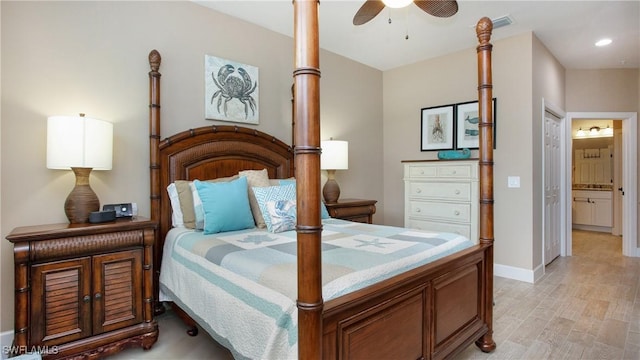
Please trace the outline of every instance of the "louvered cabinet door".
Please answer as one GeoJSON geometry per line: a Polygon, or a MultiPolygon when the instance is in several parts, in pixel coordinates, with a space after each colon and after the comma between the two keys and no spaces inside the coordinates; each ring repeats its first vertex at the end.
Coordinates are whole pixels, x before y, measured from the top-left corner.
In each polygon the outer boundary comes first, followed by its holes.
{"type": "Polygon", "coordinates": [[[110,331],[142,322],[142,248],[109,254],[93,256],[93,285],[94,289],[93,300],[93,309],[94,321],[93,328],[94,334],[110,331]]]}
{"type": "Polygon", "coordinates": [[[83,338],[91,335],[91,288],[90,284],[91,264],[90,256],[71,260],[35,265],[31,267],[32,290],[33,294],[31,308],[31,344],[44,346],[63,343],[83,338]]]}

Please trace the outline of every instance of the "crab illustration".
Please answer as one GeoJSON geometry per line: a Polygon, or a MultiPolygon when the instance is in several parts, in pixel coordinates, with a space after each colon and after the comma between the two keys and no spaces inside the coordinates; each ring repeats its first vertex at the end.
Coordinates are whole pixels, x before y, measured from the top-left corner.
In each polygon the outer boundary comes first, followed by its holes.
{"type": "Polygon", "coordinates": [[[257,86],[257,82],[253,82],[250,76],[245,69],[239,67],[237,71],[240,77],[232,75],[236,70],[231,64],[226,64],[219,69],[216,77],[212,71],[212,77],[215,84],[219,89],[213,95],[211,99],[211,104],[213,104],[216,97],[218,97],[217,106],[218,113],[222,105],[225,116],[227,116],[227,103],[235,98],[244,104],[245,120],[249,115],[249,108],[255,116],[256,103],[251,95],[255,90],[257,86]]]}

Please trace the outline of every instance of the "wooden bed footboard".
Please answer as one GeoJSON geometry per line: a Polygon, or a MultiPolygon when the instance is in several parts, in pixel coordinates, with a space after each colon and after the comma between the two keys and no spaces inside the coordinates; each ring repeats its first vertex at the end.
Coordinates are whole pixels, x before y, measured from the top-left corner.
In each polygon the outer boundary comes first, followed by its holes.
{"type": "MultiPolygon", "coordinates": [[[[484,292],[487,286],[483,274],[487,265],[487,246],[477,245],[470,248],[363,289],[326,302],[323,311],[323,344],[322,358],[328,360],[371,359],[372,354],[381,359],[445,359],[453,357],[484,336],[489,330],[486,317],[484,292]]],[[[188,335],[195,336],[199,333],[195,321],[175,303],[170,303],[173,309],[185,323],[188,335]]]]}
{"type": "Polygon", "coordinates": [[[369,359],[373,353],[379,358],[416,359],[439,359],[450,358],[482,337],[489,329],[486,320],[484,291],[486,287],[483,275],[486,265],[486,247],[480,245],[418,268],[401,276],[325,303],[323,314],[323,359],[369,359]]]}

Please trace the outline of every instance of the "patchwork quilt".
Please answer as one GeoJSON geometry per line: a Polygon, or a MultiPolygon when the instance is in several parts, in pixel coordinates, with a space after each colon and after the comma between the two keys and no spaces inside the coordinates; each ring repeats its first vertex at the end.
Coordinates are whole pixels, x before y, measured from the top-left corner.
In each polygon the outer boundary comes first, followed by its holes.
{"type": "MultiPolygon", "coordinates": [[[[266,359],[292,359],[297,357],[297,285],[296,232],[271,233],[258,228],[206,235],[199,231],[176,228],[171,230],[166,239],[160,277],[162,301],[174,301],[192,316],[218,342],[230,349],[235,358],[266,359]]],[[[336,219],[324,219],[323,224],[322,243],[323,297],[326,301],[359,289],[469,247],[475,243],[464,237],[448,233],[438,233],[394,227],[357,223],[336,219]]]]}

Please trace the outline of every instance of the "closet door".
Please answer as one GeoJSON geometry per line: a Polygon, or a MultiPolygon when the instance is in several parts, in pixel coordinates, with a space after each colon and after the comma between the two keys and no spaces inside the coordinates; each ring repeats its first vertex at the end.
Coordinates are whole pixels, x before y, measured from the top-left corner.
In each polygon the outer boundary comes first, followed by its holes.
{"type": "Polygon", "coordinates": [[[545,112],[545,119],[544,140],[545,144],[544,153],[544,190],[545,194],[544,207],[544,236],[545,258],[545,265],[548,264],[561,254],[561,217],[560,198],[561,166],[560,137],[561,133],[560,128],[560,120],[552,114],[545,112]]]}

